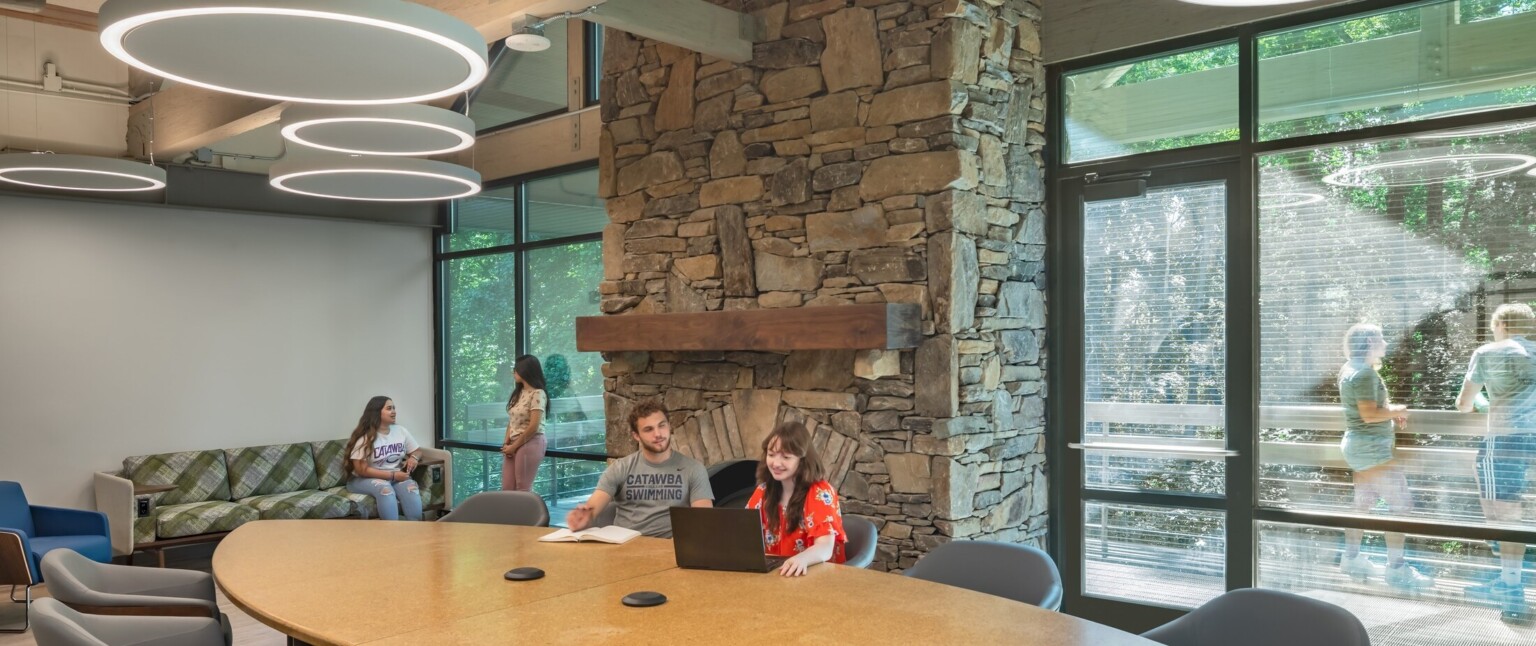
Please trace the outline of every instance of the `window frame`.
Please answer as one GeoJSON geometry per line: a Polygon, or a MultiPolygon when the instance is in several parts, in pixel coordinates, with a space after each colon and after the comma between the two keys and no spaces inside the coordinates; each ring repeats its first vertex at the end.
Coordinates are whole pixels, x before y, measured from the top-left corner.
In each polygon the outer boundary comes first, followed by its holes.
{"type": "MultiPolygon", "coordinates": [[[[516,297],[515,355],[527,354],[528,338],[527,253],[531,251],[601,241],[601,232],[534,241],[526,241],[527,186],[530,182],[596,168],[596,162],[582,162],[502,179],[484,184],[487,191],[515,187],[513,221],[514,243],[471,250],[445,251],[447,237],[456,229],[456,210],[454,204],[444,205],[442,216],[446,225],[434,239],[434,319],[436,330],[435,355],[436,378],[434,382],[436,392],[435,439],[437,447],[494,451],[499,451],[498,445],[447,438],[451,422],[446,398],[450,388],[447,360],[450,353],[447,334],[449,320],[446,298],[447,265],[452,260],[490,255],[513,254],[515,268],[513,280],[516,297]]],[[[545,457],[592,460],[607,460],[610,456],[606,454],[550,449],[545,457]]]]}
{"type": "MultiPolygon", "coordinates": [[[[595,55],[596,42],[593,35],[599,33],[602,25],[579,19],[569,19],[548,27],[567,30],[566,85],[567,106],[475,131],[477,138],[524,126],[551,118],[573,113],[598,104],[597,89],[601,76],[601,62],[595,55]]],[[[483,84],[459,96],[453,103],[452,110],[466,115],[482,88],[483,84]]],[[[500,39],[488,44],[488,69],[493,69],[503,55],[508,51],[504,41],[500,39]]]]}
{"type": "MultiPolygon", "coordinates": [[[[1227,511],[1228,590],[1258,583],[1258,524],[1269,522],[1375,532],[1389,531],[1480,540],[1500,539],[1536,544],[1536,530],[1462,525],[1447,522],[1326,514],[1261,506],[1259,499],[1259,396],[1260,371],[1258,159],[1265,154],[1411,136],[1426,132],[1500,122],[1536,119],[1536,105],[1518,106],[1343,131],[1258,140],[1258,38],[1264,34],[1318,23],[1431,3],[1424,0],[1361,0],[1095,55],[1046,66],[1047,145],[1044,151],[1047,207],[1054,216],[1047,219],[1048,302],[1054,303],[1047,325],[1046,351],[1051,360],[1047,375],[1047,411],[1053,430],[1047,437],[1047,463],[1051,465],[1047,546],[1058,562],[1081,561],[1083,529],[1079,522],[1086,501],[1080,477],[1082,453],[1067,446],[1081,427],[1084,312],[1069,305],[1082,302],[1082,258],[1069,257],[1081,247],[1081,196],[1084,183],[1145,175],[1151,171],[1177,174],[1206,165],[1233,165],[1235,179],[1229,188],[1227,301],[1227,446],[1240,454],[1227,459],[1227,494],[1211,503],[1227,511]],[[1239,45],[1239,140],[1071,163],[1065,161],[1065,78],[1074,73],[1237,41],[1239,45]]],[[[1075,615],[1113,616],[1115,626],[1130,630],[1146,630],[1182,615],[1185,611],[1102,599],[1081,597],[1081,580],[1064,580],[1069,587],[1077,583],[1075,615]]],[[[1161,493],[1094,491],[1091,500],[1204,508],[1197,498],[1161,493]]]]}

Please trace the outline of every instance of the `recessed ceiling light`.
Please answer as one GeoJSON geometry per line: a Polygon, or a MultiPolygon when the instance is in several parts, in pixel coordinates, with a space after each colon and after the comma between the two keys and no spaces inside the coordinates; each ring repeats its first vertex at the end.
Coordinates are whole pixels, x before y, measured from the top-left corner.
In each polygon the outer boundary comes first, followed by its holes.
{"type": "Polygon", "coordinates": [[[0,181],[37,188],[100,192],[134,192],[160,189],[166,186],[166,171],[159,167],[129,160],[76,155],[43,153],[13,153],[0,155],[0,181]]]}
{"type": "Polygon", "coordinates": [[[420,102],[460,93],[479,84],[487,74],[486,47],[479,31],[448,14],[403,0],[108,0],[99,11],[102,44],[111,54],[135,67],[166,78],[214,90],[281,101],[359,105],[420,102]]]}
{"type": "Polygon", "coordinates": [[[525,28],[525,30],[508,36],[504,41],[505,45],[512,50],[522,52],[539,52],[547,50],[551,45],[550,39],[544,35],[542,28],[535,29],[525,28]]]}
{"type": "Polygon", "coordinates": [[[396,202],[434,201],[461,198],[476,194],[481,190],[481,175],[468,167],[444,162],[400,157],[376,157],[337,156],[279,162],[269,169],[269,184],[284,191],[315,197],[363,201],[396,202]]]}
{"type": "Polygon", "coordinates": [[[1517,172],[1536,165],[1536,156],[1511,153],[1466,153],[1462,154],[1433,154],[1419,157],[1380,162],[1342,169],[1323,178],[1324,183],[1339,186],[1358,188],[1415,186],[1438,184],[1456,180],[1473,181],[1517,172]]]}
{"type": "Polygon", "coordinates": [[[417,104],[344,107],[301,105],[285,108],[281,118],[281,133],[286,139],[309,147],[351,154],[402,156],[422,156],[448,153],[471,147],[475,142],[475,123],[467,116],[450,110],[417,104]]]}

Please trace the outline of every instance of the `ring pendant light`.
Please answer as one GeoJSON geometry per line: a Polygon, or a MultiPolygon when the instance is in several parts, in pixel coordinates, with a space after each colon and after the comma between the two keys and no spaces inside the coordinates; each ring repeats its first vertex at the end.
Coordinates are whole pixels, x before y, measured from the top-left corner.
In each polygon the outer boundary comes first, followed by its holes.
{"type": "Polygon", "coordinates": [[[135,192],[162,189],[166,184],[166,172],[163,168],[130,160],[66,154],[36,153],[13,153],[0,155],[0,181],[36,188],[99,192],[135,192]]]}
{"type": "Polygon", "coordinates": [[[1319,194],[1304,192],[1283,192],[1281,193],[1273,193],[1261,194],[1260,199],[1261,208],[1291,208],[1325,202],[1325,197],[1319,194]]]}
{"type": "Polygon", "coordinates": [[[213,90],[281,101],[351,105],[415,103],[461,93],[481,83],[488,71],[484,40],[477,30],[447,13],[402,0],[140,0],[109,0],[99,8],[100,41],[110,53],[132,66],[156,75],[213,90]]]}
{"type": "Polygon", "coordinates": [[[1342,169],[1326,176],[1321,180],[1327,184],[1344,187],[1359,188],[1413,186],[1439,184],[1458,180],[1473,181],[1518,172],[1536,165],[1536,157],[1524,154],[1508,153],[1462,153],[1458,154],[1441,154],[1415,158],[1374,163],[1342,169]],[[1440,169],[1449,171],[1435,177],[1412,177],[1401,179],[1371,175],[1376,173],[1401,171],[1420,168],[1428,170],[1440,169]],[[1475,168],[1471,164],[1505,164],[1488,168],[1475,168]]]}
{"type": "Polygon", "coordinates": [[[469,116],[450,110],[417,104],[339,107],[308,105],[297,105],[285,109],[280,122],[282,136],[289,141],[322,150],[351,154],[398,156],[425,156],[443,154],[465,149],[475,144],[475,124],[469,116]]]}
{"type": "Polygon", "coordinates": [[[395,202],[413,202],[457,199],[480,193],[481,177],[478,172],[460,165],[437,161],[400,157],[325,156],[309,159],[284,161],[273,165],[269,171],[269,183],[277,189],[313,197],[362,201],[395,202]]]}

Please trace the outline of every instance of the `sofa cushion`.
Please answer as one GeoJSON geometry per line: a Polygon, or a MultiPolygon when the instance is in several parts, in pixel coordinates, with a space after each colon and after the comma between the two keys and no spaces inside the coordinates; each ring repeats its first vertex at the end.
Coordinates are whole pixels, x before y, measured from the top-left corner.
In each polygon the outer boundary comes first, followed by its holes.
{"type": "Polygon", "coordinates": [[[224,452],[218,450],[158,454],[129,457],[124,460],[124,476],[138,484],[151,485],[177,485],[176,490],[155,494],[157,505],[167,506],[208,501],[230,501],[229,481],[224,452]]]}
{"type": "Polygon", "coordinates": [[[68,536],[29,537],[29,545],[34,557],[40,562],[44,554],[52,550],[64,548],[70,549],[93,561],[103,563],[110,562],[112,557],[112,549],[110,538],[104,535],[74,535],[68,536]]]}
{"type": "Polygon", "coordinates": [[[345,475],[343,469],[343,457],[345,452],[346,442],[345,438],[327,441],[315,442],[310,443],[315,461],[316,473],[318,480],[316,488],[325,490],[345,486],[345,475]]]}
{"type": "Polygon", "coordinates": [[[258,520],[259,512],[253,507],[231,502],[207,501],[196,503],[173,505],[158,508],[155,513],[158,520],[156,529],[158,538],[163,539],[190,536],[207,533],[230,531],[247,522],[258,520]]]}
{"type": "Polygon", "coordinates": [[[309,442],[248,447],[224,450],[228,462],[231,498],[236,500],[257,496],[316,489],[315,463],[309,442]]]}
{"type": "Polygon", "coordinates": [[[432,479],[432,469],[441,469],[443,465],[419,466],[412,476],[418,483],[424,508],[428,508],[444,503],[444,482],[440,479],[435,483],[432,479]]]}
{"type": "Polygon", "coordinates": [[[369,495],[350,492],[344,485],[327,489],[325,493],[343,497],[351,503],[354,513],[363,518],[377,518],[377,504],[373,497],[369,495]]]}
{"type": "Polygon", "coordinates": [[[133,528],[134,533],[133,538],[135,545],[153,542],[157,539],[156,529],[158,524],[158,518],[154,515],[139,517],[134,519],[133,528]]]}
{"type": "Polygon", "coordinates": [[[315,490],[300,491],[242,498],[237,502],[256,508],[261,520],[282,519],[314,519],[339,518],[351,514],[354,505],[349,499],[329,493],[315,490]]]}

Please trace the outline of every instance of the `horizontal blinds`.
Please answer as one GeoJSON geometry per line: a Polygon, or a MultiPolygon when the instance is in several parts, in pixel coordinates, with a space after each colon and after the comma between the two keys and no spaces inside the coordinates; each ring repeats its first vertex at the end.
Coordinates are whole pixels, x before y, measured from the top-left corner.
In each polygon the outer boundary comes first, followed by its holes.
{"type": "MultiPolygon", "coordinates": [[[[1269,155],[1260,159],[1260,409],[1260,499],[1262,504],[1336,513],[1367,513],[1468,524],[1487,524],[1478,500],[1476,457],[1486,431],[1486,417],[1453,411],[1470,354],[1489,340],[1488,317],[1502,302],[1536,302],[1536,181],[1525,172],[1523,155],[1536,149],[1536,127],[1514,124],[1442,133],[1269,155]],[[1371,466],[1341,447],[1346,425],[1336,380],[1345,356],[1341,339],[1349,326],[1363,321],[1380,325],[1390,346],[1380,372],[1392,402],[1409,405],[1406,426],[1394,429],[1387,446],[1391,460],[1382,466],[1402,475],[1402,489],[1391,488],[1377,500],[1356,500],[1356,469],[1371,466]],[[1337,186],[1339,178],[1357,186],[1337,186]]],[[[1452,560],[1469,562],[1488,555],[1469,548],[1452,560]]]]}
{"type": "Polygon", "coordinates": [[[1085,211],[1084,246],[1085,286],[1084,302],[1085,384],[1086,402],[1217,404],[1223,403],[1224,360],[1226,187],[1220,182],[1149,190],[1144,197],[1088,203],[1085,211]]]}
{"type": "Polygon", "coordinates": [[[458,227],[460,231],[503,231],[509,233],[513,231],[516,216],[515,201],[511,196],[484,196],[460,200],[455,206],[458,227]]]}

